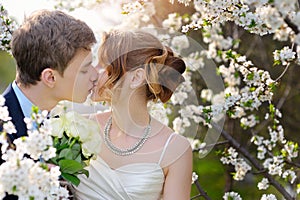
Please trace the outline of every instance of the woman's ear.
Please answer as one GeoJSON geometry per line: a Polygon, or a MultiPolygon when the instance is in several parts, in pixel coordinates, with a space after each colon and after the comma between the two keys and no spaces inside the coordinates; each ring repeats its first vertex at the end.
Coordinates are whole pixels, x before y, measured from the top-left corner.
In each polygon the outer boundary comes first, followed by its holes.
{"type": "Polygon", "coordinates": [[[143,85],[145,80],[145,70],[141,68],[136,69],[135,71],[133,71],[131,79],[131,81],[130,85],[131,89],[135,89],[143,85]]]}
{"type": "Polygon", "coordinates": [[[46,85],[51,88],[54,88],[56,81],[56,77],[55,77],[57,72],[54,70],[50,68],[47,68],[43,70],[41,74],[41,81],[46,85]]]}

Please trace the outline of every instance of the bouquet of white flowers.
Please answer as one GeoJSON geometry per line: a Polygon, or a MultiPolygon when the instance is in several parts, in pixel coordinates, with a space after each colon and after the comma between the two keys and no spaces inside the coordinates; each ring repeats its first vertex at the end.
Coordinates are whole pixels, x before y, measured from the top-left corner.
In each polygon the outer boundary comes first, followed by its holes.
{"type": "Polygon", "coordinates": [[[62,178],[75,185],[79,184],[78,174],[86,174],[88,177],[88,171],[84,169],[90,159],[95,158],[99,151],[101,142],[97,123],[91,120],[87,119],[75,112],[70,112],[62,114],[59,118],[47,119],[48,112],[39,112],[37,107],[33,108],[32,119],[26,118],[23,120],[27,123],[28,135],[14,140],[12,144],[7,141],[6,134],[11,134],[16,133],[15,127],[12,123],[6,106],[4,106],[4,99],[0,94],[0,121],[2,129],[0,132],[0,138],[2,158],[5,162],[0,165],[0,200],[7,194],[12,194],[18,196],[19,200],[24,199],[55,199],[63,200],[69,198],[69,191],[60,185],[62,178]]]}
{"type": "Polygon", "coordinates": [[[88,177],[88,171],[83,168],[89,164],[90,159],[95,158],[99,152],[101,143],[99,132],[99,128],[96,122],[88,119],[76,112],[70,111],[71,112],[66,112],[59,116],[59,118],[52,118],[46,121],[51,128],[51,134],[53,138],[54,146],[56,149],[56,156],[50,159],[49,163],[60,166],[61,172],[62,172],[61,176],[66,180],[77,186],[80,181],[77,177],[78,174],[86,174],[88,177]]]}

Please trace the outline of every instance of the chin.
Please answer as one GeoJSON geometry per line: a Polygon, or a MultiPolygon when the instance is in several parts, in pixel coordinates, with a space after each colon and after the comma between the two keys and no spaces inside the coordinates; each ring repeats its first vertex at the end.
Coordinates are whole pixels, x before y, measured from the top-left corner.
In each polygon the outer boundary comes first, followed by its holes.
{"type": "Polygon", "coordinates": [[[87,100],[87,96],[84,96],[80,97],[74,98],[73,97],[72,102],[77,103],[83,103],[87,100]]]}
{"type": "Polygon", "coordinates": [[[103,101],[103,97],[102,99],[101,96],[93,91],[91,95],[90,94],[90,99],[95,102],[103,101]]]}
{"type": "Polygon", "coordinates": [[[97,102],[105,100],[103,99],[98,96],[95,97],[93,94],[93,97],[92,95],[90,99],[94,102],[97,102]]]}
{"type": "Polygon", "coordinates": [[[75,103],[84,103],[86,101],[84,100],[72,99],[72,102],[75,103]]]}

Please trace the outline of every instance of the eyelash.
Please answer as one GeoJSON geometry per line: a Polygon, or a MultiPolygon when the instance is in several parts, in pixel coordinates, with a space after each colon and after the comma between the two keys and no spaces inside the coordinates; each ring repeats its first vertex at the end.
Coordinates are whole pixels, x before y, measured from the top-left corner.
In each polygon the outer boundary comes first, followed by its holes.
{"type": "Polygon", "coordinates": [[[85,74],[89,71],[86,70],[85,71],[81,71],[81,73],[85,74]]]}

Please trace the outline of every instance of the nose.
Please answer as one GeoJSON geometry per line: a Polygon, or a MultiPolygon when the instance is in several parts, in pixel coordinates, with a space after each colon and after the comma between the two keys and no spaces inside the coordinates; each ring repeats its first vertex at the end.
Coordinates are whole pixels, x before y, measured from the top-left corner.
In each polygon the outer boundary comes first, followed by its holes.
{"type": "Polygon", "coordinates": [[[95,86],[96,81],[97,83],[98,78],[98,74],[95,68],[93,67],[92,67],[90,80],[92,81],[95,86]]]}

